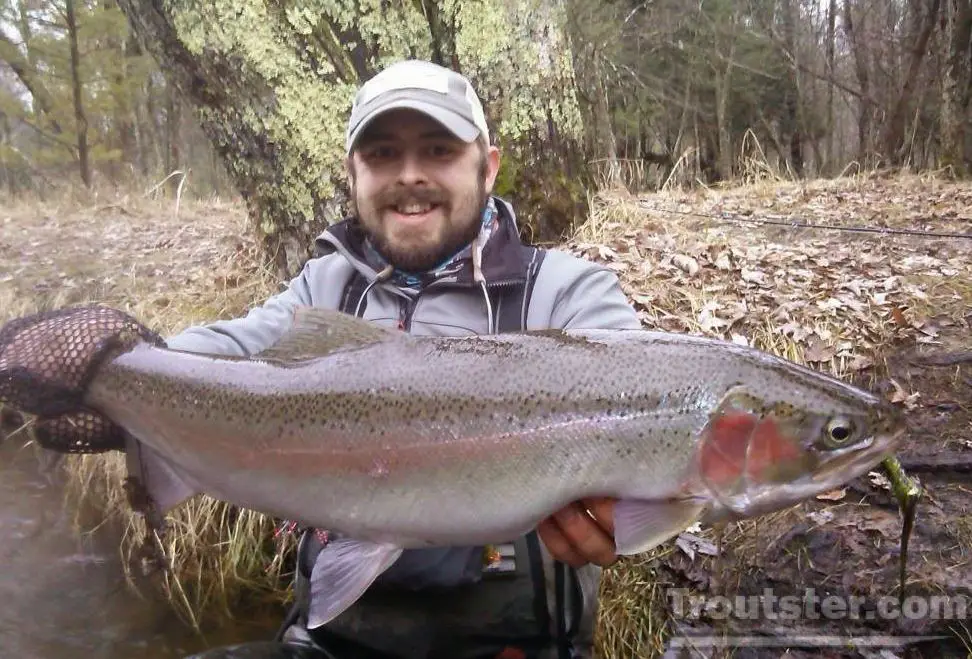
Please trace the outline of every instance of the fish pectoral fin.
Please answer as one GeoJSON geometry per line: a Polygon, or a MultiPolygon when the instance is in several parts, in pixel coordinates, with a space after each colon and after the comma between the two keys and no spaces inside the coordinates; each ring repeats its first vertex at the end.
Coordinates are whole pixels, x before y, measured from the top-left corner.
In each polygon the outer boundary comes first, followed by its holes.
{"type": "Polygon", "coordinates": [[[407,340],[405,333],[380,327],[372,323],[342,312],[330,309],[302,306],[295,309],[291,326],[277,342],[260,352],[254,354],[252,358],[289,362],[296,362],[323,356],[344,349],[351,349],[391,340],[407,340]]]}
{"type": "Polygon", "coordinates": [[[357,601],[374,581],[398,559],[404,549],[392,544],[383,544],[340,538],[329,542],[320,552],[311,573],[308,613],[308,627],[312,629],[328,623],[357,601]]]}
{"type": "Polygon", "coordinates": [[[674,537],[696,521],[704,510],[704,504],[694,501],[649,501],[633,499],[621,499],[615,504],[614,513],[615,540],[617,554],[632,555],[647,551],[674,537]]]}

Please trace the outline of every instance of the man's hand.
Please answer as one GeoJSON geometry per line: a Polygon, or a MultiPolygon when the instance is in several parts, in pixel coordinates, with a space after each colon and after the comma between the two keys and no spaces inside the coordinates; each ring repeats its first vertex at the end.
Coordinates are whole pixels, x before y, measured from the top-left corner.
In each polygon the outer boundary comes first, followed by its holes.
{"type": "Polygon", "coordinates": [[[553,558],[576,568],[592,563],[605,567],[615,562],[617,558],[614,540],[613,512],[615,499],[597,498],[574,503],[564,508],[541,522],[538,527],[538,534],[553,558]]]}

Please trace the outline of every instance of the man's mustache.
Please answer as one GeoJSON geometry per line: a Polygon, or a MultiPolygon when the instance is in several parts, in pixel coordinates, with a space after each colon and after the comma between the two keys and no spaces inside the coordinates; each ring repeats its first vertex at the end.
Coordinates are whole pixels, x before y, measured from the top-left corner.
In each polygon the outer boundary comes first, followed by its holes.
{"type": "Polygon", "coordinates": [[[375,195],[375,206],[399,206],[411,203],[440,205],[445,203],[448,199],[446,194],[439,190],[430,188],[420,187],[422,188],[394,188],[381,191],[375,195]]]}

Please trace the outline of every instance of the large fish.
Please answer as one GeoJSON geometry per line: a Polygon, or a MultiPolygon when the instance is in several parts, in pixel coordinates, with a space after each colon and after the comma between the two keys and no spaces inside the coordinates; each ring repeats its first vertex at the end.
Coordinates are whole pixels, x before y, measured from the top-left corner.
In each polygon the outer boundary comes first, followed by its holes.
{"type": "Polygon", "coordinates": [[[547,331],[459,338],[415,337],[329,310],[299,309],[290,332],[271,349],[247,359],[191,354],[140,343],[100,365],[91,380],[84,401],[130,432],[179,486],[177,495],[159,493],[163,510],[196,492],[274,516],[338,532],[315,568],[312,587],[322,594],[311,613],[311,627],[325,623],[347,608],[407,548],[505,542],[535,527],[540,520],[572,501],[595,496],[617,497],[614,522],[618,553],[635,554],[659,545],[697,521],[745,518],[781,509],[850,480],[878,463],[899,441],[904,426],[898,412],[875,396],[822,374],[756,350],[716,340],[638,330],[547,331]]]}

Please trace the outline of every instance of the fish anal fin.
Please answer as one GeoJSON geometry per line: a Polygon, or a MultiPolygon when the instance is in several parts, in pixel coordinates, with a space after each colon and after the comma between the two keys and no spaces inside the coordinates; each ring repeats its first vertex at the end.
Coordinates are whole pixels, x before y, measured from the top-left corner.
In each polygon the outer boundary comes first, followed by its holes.
{"type": "Polygon", "coordinates": [[[165,513],[201,491],[190,477],[175,465],[171,463],[149,446],[142,443],[130,434],[125,436],[125,454],[128,473],[124,486],[131,508],[137,513],[142,515],[145,523],[145,536],[137,555],[141,560],[141,568],[143,575],[168,567],[168,560],[165,555],[161,541],[166,532],[165,513]]]}
{"type": "MultiPolygon", "coordinates": [[[[163,516],[189,498],[202,492],[191,477],[148,445],[127,434],[125,448],[126,465],[130,480],[137,483],[144,496],[142,503],[151,505],[151,511],[138,508],[138,512],[163,516]]],[[[161,524],[161,516],[152,520],[161,524]]]]}
{"type": "Polygon", "coordinates": [[[342,538],[331,540],[320,552],[313,567],[310,582],[310,592],[308,612],[308,628],[313,629],[328,623],[339,615],[359,599],[375,580],[397,560],[403,551],[401,547],[385,543],[375,543],[342,538]]]}
{"type": "Polygon", "coordinates": [[[676,501],[649,501],[633,499],[621,499],[615,504],[614,515],[615,540],[617,553],[623,555],[638,554],[649,550],[676,536],[699,519],[705,508],[703,502],[695,500],[676,501]]]}
{"type": "Polygon", "coordinates": [[[357,348],[390,340],[404,340],[404,333],[380,327],[372,323],[343,312],[331,309],[302,306],[295,309],[291,326],[278,341],[264,350],[252,356],[256,359],[264,359],[285,362],[296,362],[323,356],[340,350],[357,348]]]}

